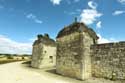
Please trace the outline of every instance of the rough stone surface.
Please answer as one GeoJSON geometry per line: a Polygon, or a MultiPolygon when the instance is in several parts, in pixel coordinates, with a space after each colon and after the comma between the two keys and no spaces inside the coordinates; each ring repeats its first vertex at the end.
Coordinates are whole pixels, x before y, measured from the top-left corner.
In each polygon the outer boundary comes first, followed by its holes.
{"type": "Polygon", "coordinates": [[[74,22],[74,23],[68,26],[63,28],[58,34],[56,40],[56,44],[54,40],[50,39],[48,34],[44,35],[46,36],[38,35],[38,40],[35,41],[33,45],[33,53],[31,66],[34,67],[39,68],[43,68],[47,66],[55,66],[56,64],[56,71],[57,73],[62,75],[71,77],[83,80],[88,79],[92,76],[94,77],[98,77],[111,79],[114,80],[121,79],[125,79],[125,42],[111,43],[101,44],[97,44],[97,40],[98,38],[96,34],[93,30],[82,23],[76,22],[74,22]]]}
{"type": "Polygon", "coordinates": [[[91,47],[91,51],[92,65],[92,75],[97,77],[101,77],[115,80],[118,79],[125,79],[125,42],[117,42],[119,43],[114,43],[100,44],[94,45],[91,47]]]}
{"type": "Polygon", "coordinates": [[[74,24],[73,24],[69,27],[65,28],[59,32],[58,36],[57,37],[57,49],[56,66],[56,72],[62,75],[72,77],[83,80],[88,79],[90,76],[91,78],[91,66],[90,49],[90,45],[94,44],[96,42],[97,36],[95,35],[91,36],[93,35],[89,33],[89,28],[85,27],[82,23],[76,23],[74,24]]]}
{"type": "Polygon", "coordinates": [[[38,40],[35,41],[33,45],[32,59],[31,66],[36,68],[40,68],[51,67],[56,65],[56,46],[54,40],[50,39],[48,35],[42,36],[43,35],[38,35],[38,40]]]}

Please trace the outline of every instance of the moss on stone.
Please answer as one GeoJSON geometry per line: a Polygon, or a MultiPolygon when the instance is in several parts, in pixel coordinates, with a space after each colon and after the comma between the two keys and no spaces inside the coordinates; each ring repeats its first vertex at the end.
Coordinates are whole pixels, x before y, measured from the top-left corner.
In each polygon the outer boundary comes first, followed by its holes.
{"type": "Polygon", "coordinates": [[[37,41],[36,39],[33,45],[33,46],[36,45],[40,44],[41,43],[46,45],[55,46],[56,46],[56,42],[52,39],[48,37],[50,36],[47,34],[46,34],[43,36],[42,34],[38,34],[37,37],[37,41]]]}

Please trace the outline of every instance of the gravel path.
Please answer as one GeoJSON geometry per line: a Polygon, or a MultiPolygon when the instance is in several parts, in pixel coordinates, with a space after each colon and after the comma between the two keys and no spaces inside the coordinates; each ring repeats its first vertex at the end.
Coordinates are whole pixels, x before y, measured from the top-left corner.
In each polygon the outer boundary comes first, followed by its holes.
{"type": "Polygon", "coordinates": [[[60,75],[55,74],[54,72],[55,71],[48,68],[49,69],[35,69],[27,66],[23,64],[20,64],[23,62],[13,62],[15,63],[11,63],[0,65],[0,83],[125,83],[125,82],[118,82],[118,81],[116,82],[108,80],[100,79],[94,79],[94,78],[84,81],[77,80],[72,78],[64,77],[60,75]]]}

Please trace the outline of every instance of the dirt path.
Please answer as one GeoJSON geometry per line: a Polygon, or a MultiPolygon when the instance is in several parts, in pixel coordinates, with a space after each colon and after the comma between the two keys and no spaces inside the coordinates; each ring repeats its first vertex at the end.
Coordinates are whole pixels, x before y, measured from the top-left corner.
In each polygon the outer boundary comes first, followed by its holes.
{"type": "Polygon", "coordinates": [[[23,64],[20,64],[23,62],[15,62],[13,63],[12,63],[0,65],[0,83],[125,83],[125,82],[115,82],[107,80],[101,79],[95,79],[93,78],[89,80],[83,81],[77,80],[72,78],[64,77],[60,75],[55,74],[54,71],[55,70],[47,69],[49,70],[45,69],[34,69],[23,64]]]}

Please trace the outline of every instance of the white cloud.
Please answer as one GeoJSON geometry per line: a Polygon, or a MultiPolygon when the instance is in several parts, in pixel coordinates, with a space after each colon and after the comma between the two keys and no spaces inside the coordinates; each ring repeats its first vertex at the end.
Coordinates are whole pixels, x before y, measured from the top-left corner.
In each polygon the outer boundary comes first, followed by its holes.
{"type": "Polygon", "coordinates": [[[120,10],[116,10],[113,14],[114,15],[119,15],[125,13],[125,11],[120,10]]]}
{"type": "Polygon", "coordinates": [[[97,5],[98,4],[92,1],[89,1],[88,4],[89,7],[93,9],[96,9],[97,5]]]}
{"type": "Polygon", "coordinates": [[[102,16],[103,15],[96,10],[94,9],[84,9],[81,14],[80,16],[81,20],[81,22],[85,22],[83,23],[90,25],[88,24],[92,24],[96,21],[98,20],[96,19],[102,16]]]}
{"type": "Polygon", "coordinates": [[[55,5],[59,5],[62,0],[49,0],[55,5]]]}
{"type": "Polygon", "coordinates": [[[38,19],[35,19],[35,22],[40,24],[44,23],[40,20],[38,19]]]}
{"type": "Polygon", "coordinates": [[[121,4],[125,4],[125,0],[119,0],[117,1],[121,3],[121,4]]]}
{"type": "Polygon", "coordinates": [[[108,38],[110,39],[104,38],[99,34],[96,35],[99,37],[98,42],[99,44],[104,43],[117,42],[114,38],[108,38]]]}
{"type": "Polygon", "coordinates": [[[17,54],[31,54],[32,48],[32,43],[25,43],[17,42],[9,38],[2,35],[0,35],[0,53],[4,53],[17,54]]]}
{"type": "Polygon", "coordinates": [[[27,18],[31,19],[35,19],[37,17],[31,13],[27,15],[27,18]]]}
{"type": "Polygon", "coordinates": [[[88,5],[91,9],[83,9],[82,13],[80,15],[80,21],[83,22],[88,25],[92,24],[97,21],[97,19],[101,17],[103,14],[99,12],[96,10],[97,4],[95,2],[91,1],[90,2],[89,0],[88,5]]]}
{"type": "Polygon", "coordinates": [[[32,20],[37,23],[42,24],[43,22],[43,21],[38,19],[34,14],[30,13],[31,14],[26,15],[27,18],[32,20]]]}
{"type": "Polygon", "coordinates": [[[103,26],[101,25],[102,23],[100,20],[98,23],[97,21],[96,27],[99,29],[103,26]]]}

